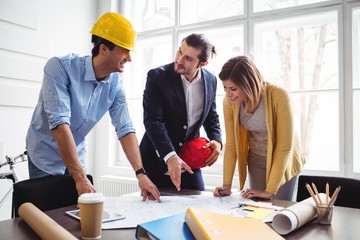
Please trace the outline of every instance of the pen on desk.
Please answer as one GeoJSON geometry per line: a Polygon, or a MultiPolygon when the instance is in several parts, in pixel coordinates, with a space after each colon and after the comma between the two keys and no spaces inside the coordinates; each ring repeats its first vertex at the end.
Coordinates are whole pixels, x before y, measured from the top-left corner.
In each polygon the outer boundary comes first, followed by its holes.
{"type": "Polygon", "coordinates": [[[275,208],[266,206],[261,206],[249,204],[246,204],[246,206],[257,208],[261,208],[266,209],[273,210],[277,211],[279,209],[275,208]]]}
{"type": "Polygon", "coordinates": [[[247,205],[245,204],[240,203],[236,206],[231,208],[232,209],[240,208],[241,209],[247,205]]]}
{"type": "Polygon", "coordinates": [[[107,223],[116,221],[125,219],[125,216],[121,216],[121,217],[114,218],[101,221],[103,222],[101,223],[107,223]]]}
{"type": "Polygon", "coordinates": [[[243,188],[240,192],[240,196],[242,197],[242,196],[245,192],[245,190],[243,188]]]}
{"type": "Polygon", "coordinates": [[[250,209],[246,209],[246,207],[259,208],[273,210],[275,211],[279,210],[279,209],[275,207],[261,206],[253,204],[250,204],[240,203],[235,207],[230,208],[232,209],[239,208],[243,210],[252,211],[254,210],[250,209]]]}

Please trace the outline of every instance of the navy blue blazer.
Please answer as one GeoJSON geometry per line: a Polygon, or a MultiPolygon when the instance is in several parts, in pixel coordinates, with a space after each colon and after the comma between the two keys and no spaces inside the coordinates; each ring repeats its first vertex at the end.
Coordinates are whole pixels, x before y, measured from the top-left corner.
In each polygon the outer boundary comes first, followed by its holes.
{"type": "Polygon", "coordinates": [[[174,71],[174,62],[151,70],[148,72],[146,85],[143,96],[144,119],[145,133],[140,144],[140,149],[144,166],[147,171],[156,171],[162,174],[167,171],[167,167],[163,159],[169,152],[174,151],[179,154],[182,145],[185,141],[199,136],[201,126],[203,126],[208,138],[208,139],[222,142],[219,118],[216,109],[215,97],[216,97],[217,80],[214,74],[205,69],[201,68],[204,85],[204,110],[201,118],[192,132],[188,134],[188,139],[186,139],[187,121],[187,117],[186,102],[182,83],[181,76],[174,71]]]}

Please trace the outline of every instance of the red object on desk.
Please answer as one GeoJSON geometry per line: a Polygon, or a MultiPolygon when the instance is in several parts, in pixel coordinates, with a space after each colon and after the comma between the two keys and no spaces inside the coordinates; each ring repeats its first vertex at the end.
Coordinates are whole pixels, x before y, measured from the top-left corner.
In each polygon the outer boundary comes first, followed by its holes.
{"type": "Polygon", "coordinates": [[[179,157],[194,170],[199,169],[206,166],[205,160],[210,156],[213,150],[214,149],[208,148],[203,148],[209,141],[205,138],[201,137],[197,137],[199,138],[192,139],[184,143],[179,154],[179,157]]]}

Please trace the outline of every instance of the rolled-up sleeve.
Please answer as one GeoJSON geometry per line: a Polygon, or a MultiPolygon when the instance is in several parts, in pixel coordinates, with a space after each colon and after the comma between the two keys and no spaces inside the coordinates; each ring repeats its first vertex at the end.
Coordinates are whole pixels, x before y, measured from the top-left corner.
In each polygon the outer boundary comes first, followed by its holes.
{"type": "Polygon", "coordinates": [[[117,135],[118,140],[119,139],[123,137],[127,134],[133,132],[135,132],[135,128],[133,126],[130,116],[124,90],[121,84],[119,84],[114,102],[109,110],[110,116],[117,135]]]}
{"type": "Polygon", "coordinates": [[[43,99],[43,104],[45,112],[47,113],[48,119],[49,128],[52,129],[61,124],[65,123],[70,124],[70,118],[71,114],[70,105],[70,97],[68,91],[68,84],[69,78],[59,59],[54,57],[50,59],[47,63],[44,68],[44,77],[42,86],[43,90],[42,92],[47,93],[42,95],[43,99]]]}

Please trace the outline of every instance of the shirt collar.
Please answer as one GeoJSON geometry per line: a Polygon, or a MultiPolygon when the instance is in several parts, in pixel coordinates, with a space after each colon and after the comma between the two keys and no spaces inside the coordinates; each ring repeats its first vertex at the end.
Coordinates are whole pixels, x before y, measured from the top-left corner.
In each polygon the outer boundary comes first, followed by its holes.
{"type": "MultiPolygon", "coordinates": [[[[92,56],[87,56],[85,62],[85,73],[84,80],[87,81],[97,81],[96,78],[92,62],[92,56]]],[[[105,82],[108,81],[110,76],[108,76],[101,82],[105,82]]]]}
{"type": "MultiPolygon", "coordinates": [[[[199,80],[200,78],[201,80],[201,75],[202,77],[201,72],[202,72],[201,69],[202,68],[200,68],[196,76],[191,83],[192,83],[199,80]]],[[[181,76],[180,74],[182,80],[185,82],[189,83],[190,85],[190,83],[186,78],[185,76],[181,74],[181,76]]]]}

